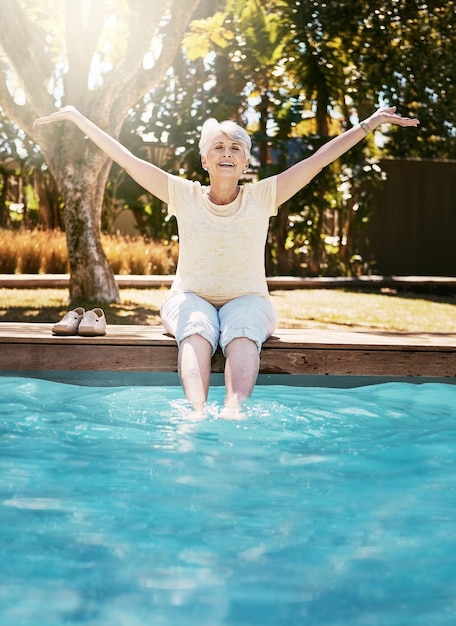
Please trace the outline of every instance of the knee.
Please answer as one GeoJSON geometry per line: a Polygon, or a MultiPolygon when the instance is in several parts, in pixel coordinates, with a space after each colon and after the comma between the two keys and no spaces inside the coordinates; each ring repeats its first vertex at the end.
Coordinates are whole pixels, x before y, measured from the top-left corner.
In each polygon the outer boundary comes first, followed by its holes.
{"type": "Polygon", "coordinates": [[[223,352],[227,358],[239,356],[239,358],[259,358],[259,355],[261,347],[256,341],[247,337],[236,337],[229,342],[224,348],[223,352]]]}
{"type": "Polygon", "coordinates": [[[179,344],[179,355],[182,360],[186,355],[190,356],[192,355],[198,359],[208,358],[210,361],[213,351],[213,347],[209,340],[199,334],[196,334],[183,338],[179,344]]]}

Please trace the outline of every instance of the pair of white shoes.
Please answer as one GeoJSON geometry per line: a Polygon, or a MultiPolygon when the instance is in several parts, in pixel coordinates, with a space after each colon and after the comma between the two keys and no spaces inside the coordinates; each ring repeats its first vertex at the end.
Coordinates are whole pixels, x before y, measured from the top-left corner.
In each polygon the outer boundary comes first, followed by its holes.
{"type": "Polygon", "coordinates": [[[106,334],[106,320],[104,312],[100,307],[86,312],[82,307],[78,307],[66,313],[62,319],[52,327],[52,333],[56,335],[77,335],[90,337],[97,336],[102,336],[106,334]]]}

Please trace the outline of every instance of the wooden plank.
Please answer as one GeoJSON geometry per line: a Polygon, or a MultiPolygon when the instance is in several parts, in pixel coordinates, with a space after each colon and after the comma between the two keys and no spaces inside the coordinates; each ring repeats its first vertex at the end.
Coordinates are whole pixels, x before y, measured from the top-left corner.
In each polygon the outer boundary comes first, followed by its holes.
{"type": "MultiPolygon", "coordinates": [[[[456,377],[456,353],[451,352],[407,350],[403,351],[394,350],[394,359],[388,350],[367,349],[297,348],[277,350],[265,346],[262,351],[260,373],[271,374],[289,374],[363,376],[403,376],[456,377]]],[[[2,345],[0,356],[0,370],[45,370],[171,372],[177,372],[177,347],[168,345],[134,346],[124,346],[76,344],[14,344],[2,345]]],[[[214,373],[224,372],[224,357],[218,352],[213,358],[212,369],[214,373]]]]}
{"type": "Polygon", "coordinates": [[[76,344],[101,345],[165,345],[175,346],[175,340],[167,334],[162,326],[118,325],[109,325],[105,336],[98,337],[62,336],[55,336],[51,333],[53,324],[12,322],[0,322],[0,343],[26,343],[31,344],[35,343],[56,345],[57,344],[72,345],[76,344]]]}
{"type": "Polygon", "coordinates": [[[44,370],[107,371],[168,372],[177,371],[177,350],[175,345],[152,346],[134,345],[115,346],[109,345],[69,344],[57,343],[53,345],[47,344],[17,344],[9,344],[9,349],[2,346],[0,356],[0,370],[44,370]]]}
{"type": "Polygon", "coordinates": [[[295,374],[318,375],[351,376],[401,376],[456,377],[456,352],[424,350],[399,350],[395,347],[393,353],[386,349],[379,349],[375,347],[368,349],[354,347],[346,350],[324,347],[293,349],[278,352],[273,350],[268,350],[266,345],[261,356],[261,372],[273,374],[295,374]]]}
{"type": "Polygon", "coordinates": [[[289,347],[300,347],[304,345],[312,347],[319,346],[331,346],[335,348],[346,349],[355,345],[358,349],[364,347],[368,348],[372,346],[384,347],[390,350],[401,349],[436,349],[452,351],[456,349],[456,333],[406,333],[382,331],[377,332],[320,330],[316,329],[278,329],[265,345],[278,348],[289,347]]]}
{"type": "MultiPolygon", "coordinates": [[[[267,277],[268,286],[270,291],[288,289],[324,289],[328,288],[379,289],[385,287],[403,289],[414,289],[419,288],[428,290],[443,289],[453,292],[456,288],[456,276],[404,276],[362,275],[354,277],[299,277],[289,276],[267,277]]],[[[69,274],[0,274],[0,288],[32,289],[37,288],[52,288],[67,289],[69,285],[69,274]]],[[[120,289],[126,288],[133,289],[168,288],[173,284],[174,275],[116,275],[115,280],[120,289]]]]}
{"type": "Polygon", "coordinates": [[[433,350],[397,350],[393,352],[386,350],[356,350],[351,353],[350,358],[345,358],[340,351],[327,351],[325,369],[333,375],[354,376],[358,375],[367,376],[378,376],[419,377],[423,376],[432,377],[452,378],[456,376],[456,352],[433,350]]]}
{"type": "MultiPolygon", "coordinates": [[[[384,347],[390,350],[401,349],[435,349],[452,351],[456,349],[456,333],[410,333],[343,331],[308,329],[277,329],[273,335],[263,346],[275,349],[330,346],[334,348],[348,349],[352,346],[368,348],[374,346],[384,347]]],[[[109,325],[105,336],[88,338],[76,336],[64,337],[52,335],[52,324],[12,322],[0,322],[0,343],[42,343],[71,345],[75,344],[102,345],[175,345],[174,339],[166,333],[162,326],[120,325],[109,325]]]]}

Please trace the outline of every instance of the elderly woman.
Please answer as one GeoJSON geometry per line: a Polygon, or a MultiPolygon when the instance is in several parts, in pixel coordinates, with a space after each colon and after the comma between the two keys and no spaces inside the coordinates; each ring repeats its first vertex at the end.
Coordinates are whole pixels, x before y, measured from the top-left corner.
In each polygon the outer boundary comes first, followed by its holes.
{"type": "Polygon", "coordinates": [[[176,216],[179,236],[179,260],[175,279],[161,311],[163,326],[176,338],[179,348],[178,366],[180,378],[186,397],[196,411],[203,411],[207,400],[211,368],[211,357],[219,345],[226,357],[225,372],[226,406],[229,411],[239,412],[242,402],[251,395],[259,370],[259,355],[262,344],[274,331],[277,320],[268,292],[264,262],[264,252],[270,217],[276,214],[279,206],[288,200],[308,183],[326,166],[346,152],[380,124],[397,124],[401,126],[417,126],[419,120],[398,116],[395,107],[380,108],[364,121],[329,141],[312,155],[279,174],[254,183],[239,185],[239,180],[249,165],[251,142],[248,133],[234,122],[209,119],[203,126],[199,145],[203,168],[208,172],[210,185],[206,186],[167,173],[154,165],[136,157],[118,142],[104,132],[73,107],[69,106],[35,121],[35,125],[64,120],[72,121],[118,164],[125,169],[136,182],[168,205],[169,214],[176,216]]]}

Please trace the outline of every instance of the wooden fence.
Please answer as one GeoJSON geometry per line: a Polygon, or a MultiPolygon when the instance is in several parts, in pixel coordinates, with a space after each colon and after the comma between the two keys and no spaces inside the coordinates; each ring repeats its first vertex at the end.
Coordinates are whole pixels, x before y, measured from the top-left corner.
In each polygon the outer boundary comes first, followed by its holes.
{"type": "Polygon", "coordinates": [[[456,276],[456,161],[416,160],[381,160],[381,166],[387,175],[387,179],[381,189],[376,192],[374,200],[375,211],[369,227],[370,253],[375,259],[377,273],[390,275],[456,276]]]}

